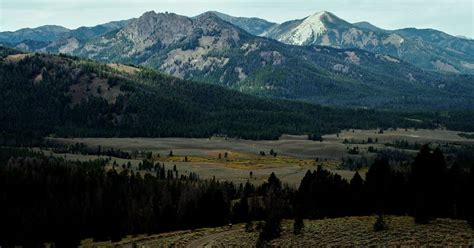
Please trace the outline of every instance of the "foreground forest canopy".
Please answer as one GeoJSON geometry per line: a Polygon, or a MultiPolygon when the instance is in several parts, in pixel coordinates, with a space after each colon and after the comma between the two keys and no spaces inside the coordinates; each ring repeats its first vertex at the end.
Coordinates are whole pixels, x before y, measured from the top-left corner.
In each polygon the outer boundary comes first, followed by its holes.
{"type": "Polygon", "coordinates": [[[203,227],[221,226],[230,223],[249,223],[253,220],[263,220],[259,242],[265,242],[279,236],[282,219],[295,219],[296,230],[302,218],[317,219],[329,217],[368,215],[413,215],[418,224],[428,223],[435,218],[442,217],[467,220],[474,226],[474,169],[472,164],[460,166],[455,160],[448,165],[441,150],[423,146],[413,161],[405,166],[392,166],[382,155],[372,164],[364,180],[358,172],[349,181],[320,167],[314,171],[308,171],[297,189],[284,185],[273,172],[266,183],[256,187],[249,183],[237,185],[232,183],[213,180],[201,180],[195,173],[187,174],[164,164],[151,164],[152,172],[144,176],[136,171],[127,169],[118,173],[114,167],[107,169],[105,160],[85,162],[73,162],[21,148],[0,148],[0,199],[4,202],[0,206],[0,216],[2,223],[0,230],[0,246],[23,245],[32,246],[51,241],[61,248],[78,245],[79,241],[86,238],[97,240],[119,240],[129,234],[148,234],[203,227]]]}
{"type": "Polygon", "coordinates": [[[208,137],[218,134],[249,139],[276,139],[282,134],[310,134],[314,137],[348,128],[357,128],[361,129],[399,127],[436,128],[441,126],[456,130],[474,131],[473,112],[413,113],[406,113],[344,108],[332,108],[298,102],[257,97],[244,94],[217,86],[182,80],[164,75],[149,69],[123,65],[109,65],[62,55],[24,54],[5,48],[0,48],[0,110],[0,144],[15,145],[29,145],[48,135],[68,137],[208,137]]]}

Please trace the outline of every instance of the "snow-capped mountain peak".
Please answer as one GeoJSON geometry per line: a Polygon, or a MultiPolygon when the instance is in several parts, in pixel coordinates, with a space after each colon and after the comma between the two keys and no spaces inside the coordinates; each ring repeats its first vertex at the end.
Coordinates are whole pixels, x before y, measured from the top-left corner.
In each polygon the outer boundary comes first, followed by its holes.
{"type": "Polygon", "coordinates": [[[295,25],[291,31],[286,33],[282,39],[288,40],[292,44],[303,45],[314,41],[320,36],[327,31],[326,26],[324,22],[327,18],[329,21],[332,19],[331,15],[327,12],[319,12],[305,18],[301,20],[295,25]]]}
{"type": "Polygon", "coordinates": [[[300,25],[297,26],[293,31],[293,37],[296,44],[302,45],[305,41],[310,40],[316,40],[318,36],[322,35],[327,29],[325,24],[323,20],[327,17],[331,17],[325,13],[327,12],[320,12],[307,17],[303,20],[300,25]]]}
{"type": "Polygon", "coordinates": [[[284,23],[264,35],[271,37],[276,37],[277,39],[286,43],[297,45],[306,45],[315,44],[330,45],[330,38],[328,34],[332,29],[340,27],[348,27],[350,24],[331,13],[326,11],[322,11],[313,14],[303,19],[291,21],[286,23],[284,23]]]}

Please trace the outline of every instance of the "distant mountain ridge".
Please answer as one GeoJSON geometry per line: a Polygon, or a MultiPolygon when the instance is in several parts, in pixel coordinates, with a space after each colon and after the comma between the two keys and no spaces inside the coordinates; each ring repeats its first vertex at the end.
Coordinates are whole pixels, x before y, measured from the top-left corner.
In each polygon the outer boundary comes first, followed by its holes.
{"type": "Polygon", "coordinates": [[[55,25],[47,25],[34,28],[26,28],[20,29],[16,31],[12,31],[0,32],[0,42],[9,43],[13,44],[26,40],[43,41],[42,42],[55,40],[61,37],[61,35],[66,33],[70,31],[70,30],[64,27],[55,25]]]}
{"type": "Polygon", "coordinates": [[[245,17],[236,17],[215,11],[209,11],[202,14],[212,13],[219,17],[221,19],[228,22],[233,24],[241,28],[250,34],[259,36],[261,35],[269,29],[276,25],[279,25],[276,23],[270,22],[260,18],[252,17],[249,18],[245,17]]]}
{"type": "MultiPolygon", "coordinates": [[[[214,12],[208,12],[192,18],[171,13],[156,13],[151,11],[145,13],[140,17],[129,21],[122,27],[92,38],[81,40],[74,37],[51,42],[35,50],[41,52],[69,54],[101,61],[140,65],[157,69],[170,75],[186,79],[216,84],[255,95],[299,100],[326,105],[392,109],[404,108],[409,109],[474,109],[474,75],[444,74],[423,70],[394,56],[387,55],[381,52],[374,53],[356,48],[343,49],[314,45],[304,46],[304,39],[300,39],[303,45],[290,45],[268,38],[254,35],[224,19],[214,12]]],[[[296,29],[298,36],[288,38],[305,38],[316,40],[327,35],[326,30],[353,25],[327,12],[323,12],[314,15],[305,22],[306,29],[296,29]],[[319,33],[306,31],[318,29],[319,33]]],[[[303,19],[272,27],[268,29],[274,33],[284,25],[291,29],[300,26],[303,19]]],[[[329,40],[338,38],[330,36],[329,40]]]]}
{"type": "Polygon", "coordinates": [[[359,22],[353,23],[354,26],[365,29],[377,32],[382,32],[387,31],[374,25],[369,22],[363,21],[361,22],[359,22]]]}
{"type": "Polygon", "coordinates": [[[70,39],[81,41],[88,40],[107,33],[111,31],[119,29],[125,26],[130,20],[124,20],[120,21],[115,21],[90,27],[83,26],[76,29],[68,29],[62,26],[50,25],[41,26],[36,28],[27,28],[14,31],[0,32],[0,44],[2,44],[17,48],[22,50],[29,51],[43,50],[48,46],[60,43],[63,43],[70,39]]]}
{"type": "Polygon", "coordinates": [[[386,54],[397,57],[425,69],[458,73],[474,73],[474,41],[458,38],[433,29],[418,29],[384,30],[366,22],[351,24],[329,12],[319,12],[302,19],[290,21],[274,26],[265,32],[265,36],[291,45],[321,45],[342,48],[358,48],[377,53],[386,54]]]}
{"type": "MultiPolygon", "coordinates": [[[[338,48],[357,48],[373,52],[394,56],[425,69],[451,73],[467,73],[474,74],[474,40],[464,37],[457,37],[432,29],[421,29],[409,28],[397,30],[384,30],[368,22],[350,23],[327,11],[315,13],[305,18],[286,22],[279,24],[267,21],[263,19],[254,17],[236,17],[215,11],[209,11],[200,15],[211,13],[223,20],[232,24],[255,36],[265,36],[292,45],[320,45],[338,48]]],[[[72,43],[66,39],[71,39],[75,43],[80,40],[92,39],[111,31],[124,27],[131,20],[126,20],[89,27],[82,27],[75,30],[69,30],[59,26],[48,25],[32,29],[23,29],[13,32],[0,32],[0,43],[8,46],[31,51],[40,50],[47,51],[48,42],[61,44],[72,43]]],[[[65,48],[63,52],[67,52],[78,45],[72,44],[72,47],[65,48]]]]}

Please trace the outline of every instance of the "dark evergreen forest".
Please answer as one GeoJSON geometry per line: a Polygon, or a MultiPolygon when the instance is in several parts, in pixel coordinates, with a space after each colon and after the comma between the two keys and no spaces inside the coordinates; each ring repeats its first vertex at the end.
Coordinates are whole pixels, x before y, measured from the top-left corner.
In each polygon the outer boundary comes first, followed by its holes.
{"type": "Polygon", "coordinates": [[[45,242],[53,242],[59,247],[76,246],[81,239],[92,237],[96,240],[119,240],[128,234],[157,233],[181,229],[190,229],[225,225],[229,223],[249,222],[253,220],[261,220],[265,223],[260,234],[262,240],[278,237],[280,221],[284,218],[312,219],[359,215],[386,214],[414,216],[417,223],[427,223],[438,217],[466,219],[474,226],[474,169],[472,165],[460,166],[455,162],[448,165],[441,150],[423,146],[416,157],[408,167],[392,167],[382,156],[372,164],[364,179],[358,173],[349,181],[320,167],[314,171],[308,171],[297,189],[281,183],[275,174],[270,174],[267,182],[257,187],[248,182],[240,185],[214,180],[202,180],[195,174],[186,175],[173,168],[151,162],[150,172],[144,176],[136,170],[126,169],[119,173],[114,168],[105,170],[106,161],[74,162],[48,156],[23,148],[0,148],[0,207],[0,245],[8,247],[14,245],[36,246],[45,242]]]}
{"type": "MultiPolygon", "coordinates": [[[[469,112],[435,112],[409,113],[360,109],[326,107],[294,101],[256,97],[212,85],[182,80],[164,75],[153,70],[142,68],[137,73],[129,74],[114,69],[104,64],[72,57],[38,54],[28,56],[14,63],[5,59],[0,60],[0,140],[0,144],[29,146],[36,143],[44,136],[79,137],[207,137],[214,135],[224,135],[249,139],[276,139],[282,134],[308,134],[318,137],[323,134],[339,132],[339,130],[353,128],[359,129],[401,127],[435,128],[440,127],[463,131],[474,131],[473,113],[469,112]]],[[[0,49],[0,54],[2,58],[18,52],[8,49],[0,49]]]]}

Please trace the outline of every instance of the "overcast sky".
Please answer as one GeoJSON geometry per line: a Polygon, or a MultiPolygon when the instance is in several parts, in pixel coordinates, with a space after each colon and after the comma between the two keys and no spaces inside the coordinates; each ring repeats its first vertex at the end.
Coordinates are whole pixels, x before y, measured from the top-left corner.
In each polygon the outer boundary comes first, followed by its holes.
{"type": "Polygon", "coordinates": [[[167,11],[189,16],[193,16],[208,10],[215,10],[236,16],[254,16],[277,22],[302,18],[316,12],[327,10],[350,22],[363,21],[368,21],[382,28],[393,29],[408,27],[427,28],[434,28],[455,35],[462,35],[474,38],[474,0],[94,0],[0,0],[0,31],[11,31],[26,27],[35,27],[47,24],[54,24],[64,26],[68,28],[76,28],[80,26],[90,26],[115,20],[120,20],[138,17],[144,12],[151,10],[158,12],[167,11]]]}

